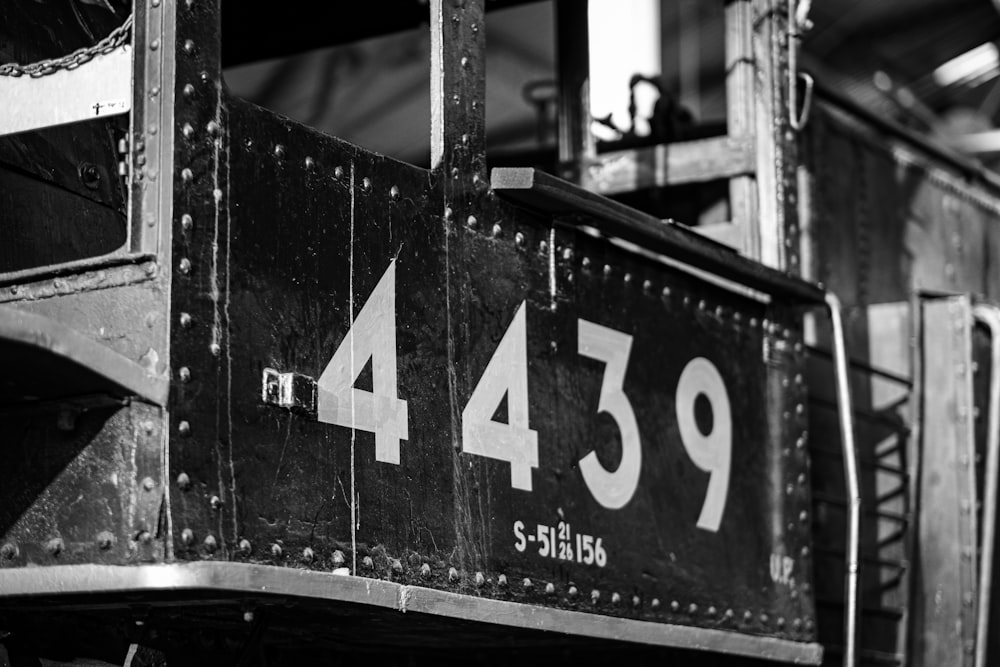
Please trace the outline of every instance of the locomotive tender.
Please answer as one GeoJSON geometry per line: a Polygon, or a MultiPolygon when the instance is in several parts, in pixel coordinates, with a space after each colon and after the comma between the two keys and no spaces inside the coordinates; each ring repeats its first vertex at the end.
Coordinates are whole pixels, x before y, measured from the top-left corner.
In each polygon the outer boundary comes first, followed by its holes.
{"type": "Polygon", "coordinates": [[[240,8],[213,0],[152,0],[140,3],[8,3],[0,33],[11,60],[0,69],[0,358],[4,372],[0,387],[0,642],[9,664],[296,664],[391,657],[417,663],[622,659],[665,664],[989,664],[996,491],[1000,398],[994,268],[1000,189],[995,175],[860,109],[818,85],[800,90],[795,58],[802,5],[774,0],[724,2],[727,116],[717,135],[595,145],[588,102],[587,2],[553,2],[558,60],[558,141],[554,155],[492,155],[486,148],[486,44],[492,14],[522,2],[466,0],[371,4],[359,20],[331,24],[331,44],[417,26],[429,33],[431,114],[429,165],[412,165],[299,123],[230,93],[222,74],[223,52],[240,8]],[[674,222],[662,210],[693,186],[723,185],[725,220],[674,222]],[[80,50],[73,19],[100,33],[80,50]]]}

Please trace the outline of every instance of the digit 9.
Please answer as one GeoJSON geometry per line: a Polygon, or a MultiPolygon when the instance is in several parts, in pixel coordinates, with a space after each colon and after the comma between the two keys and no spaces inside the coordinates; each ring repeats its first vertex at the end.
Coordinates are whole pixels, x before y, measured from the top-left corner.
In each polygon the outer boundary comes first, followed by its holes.
{"type": "Polygon", "coordinates": [[[703,471],[710,473],[708,488],[697,524],[698,528],[714,532],[718,531],[726,504],[731,466],[732,434],[732,420],[730,403],[725,384],[716,366],[702,356],[688,362],[681,374],[676,391],[676,414],[682,443],[691,460],[703,471]],[[702,432],[695,419],[695,403],[698,396],[704,396],[710,403],[713,417],[711,430],[708,434],[702,432]]]}

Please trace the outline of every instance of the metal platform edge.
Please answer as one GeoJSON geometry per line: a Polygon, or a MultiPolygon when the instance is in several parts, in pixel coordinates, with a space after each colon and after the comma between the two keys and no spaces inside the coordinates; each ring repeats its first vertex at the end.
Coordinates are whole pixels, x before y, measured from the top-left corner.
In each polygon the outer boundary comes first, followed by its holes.
{"type": "Polygon", "coordinates": [[[287,596],[371,605],[407,613],[420,613],[520,628],[683,649],[700,650],[800,664],[819,665],[824,651],[821,644],[742,634],[736,632],[642,621],[477,597],[364,577],[254,564],[217,562],[199,562],[183,564],[156,564],[129,566],[75,565],[0,570],[0,607],[5,599],[36,596],[77,596],[88,593],[125,593],[209,590],[224,593],[287,596]]]}

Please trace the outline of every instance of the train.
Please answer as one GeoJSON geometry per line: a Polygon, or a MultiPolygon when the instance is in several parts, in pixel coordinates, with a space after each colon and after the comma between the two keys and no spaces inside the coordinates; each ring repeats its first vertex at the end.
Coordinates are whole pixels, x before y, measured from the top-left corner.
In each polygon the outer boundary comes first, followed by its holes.
{"type": "Polygon", "coordinates": [[[725,118],[695,132],[656,78],[637,72],[627,88],[653,87],[658,97],[646,134],[620,127],[591,110],[588,1],[437,0],[307,8],[192,0],[14,1],[0,8],[0,478],[0,665],[293,665],[390,660],[412,665],[609,662],[702,665],[991,665],[1000,653],[993,586],[1000,437],[1000,280],[1000,178],[990,168],[864,107],[800,66],[799,42],[810,10],[804,0],[728,0],[715,8],[723,22],[725,118]],[[251,48],[259,59],[309,46],[354,42],[410,30],[428,47],[428,120],[401,128],[428,141],[426,163],[390,156],[241,97],[227,84],[226,53],[251,48]],[[550,12],[556,70],[538,104],[542,143],[505,149],[487,141],[487,37],[504,12],[531,6],[550,12]],[[596,125],[618,132],[599,140],[596,125]]]}

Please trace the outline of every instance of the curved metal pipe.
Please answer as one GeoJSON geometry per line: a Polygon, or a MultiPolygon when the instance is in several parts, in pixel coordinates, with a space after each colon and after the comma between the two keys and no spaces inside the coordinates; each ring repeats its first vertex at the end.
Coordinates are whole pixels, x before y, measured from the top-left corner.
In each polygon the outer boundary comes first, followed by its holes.
{"type": "Polygon", "coordinates": [[[1000,307],[978,304],[973,307],[973,318],[989,328],[991,339],[991,361],[987,429],[987,436],[982,525],[982,543],[981,547],[975,663],[975,667],[986,667],[986,656],[989,622],[990,601],[997,513],[996,504],[998,488],[998,471],[1000,467],[1000,307]]]}
{"type": "Polygon", "coordinates": [[[846,553],[845,630],[843,667],[856,667],[859,599],[861,501],[858,462],[854,439],[853,420],[847,360],[841,315],[841,305],[837,296],[827,291],[825,299],[830,315],[833,333],[833,348],[836,377],[838,410],[840,425],[848,503],[848,517],[849,521],[846,553]]]}

